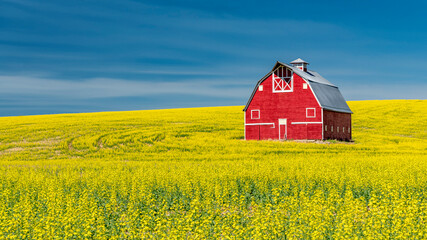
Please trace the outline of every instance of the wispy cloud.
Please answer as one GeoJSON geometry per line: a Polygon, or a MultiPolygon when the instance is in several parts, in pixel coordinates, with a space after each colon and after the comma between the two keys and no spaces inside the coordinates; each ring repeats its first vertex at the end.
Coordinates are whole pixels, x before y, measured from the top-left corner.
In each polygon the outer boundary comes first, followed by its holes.
{"type": "Polygon", "coordinates": [[[248,93],[249,86],[237,86],[231,82],[221,79],[216,81],[208,80],[183,81],[179,82],[170,81],[158,82],[150,82],[132,81],[121,79],[97,78],[89,79],[77,82],[33,77],[0,76],[0,94],[10,94],[28,95],[72,99],[109,98],[114,97],[147,96],[169,94],[197,95],[221,98],[240,98],[248,93]]]}
{"type": "MultiPolygon", "coordinates": [[[[318,1],[290,2],[236,2],[219,0],[214,3],[194,0],[184,1],[164,1],[104,0],[100,5],[98,1],[62,1],[0,0],[0,77],[0,105],[4,107],[29,105],[43,107],[52,102],[72,105],[79,101],[82,106],[87,98],[101,102],[103,98],[139,97],[148,103],[143,108],[157,107],[179,105],[181,99],[190,107],[206,98],[205,105],[216,105],[224,99],[230,99],[230,104],[244,104],[257,80],[270,70],[276,59],[286,62],[300,57],[310,62],[310,68],[317,71],[340,88],[346,99],[426,98],[421,90],[426,88],[425,31],[420,31],[426,22],[423,8],[406,10],[412,14],[404,18],[395,18],[392,5],[379,2],[354,4],[349,3],[326,5],[318,1]],[[165,95],[180,95],[173,102],[169,99],[163,100],[165,95]],[[380,12],[374,9],[385,7],[389,10],[380,12]],[[406,85],[399,85],[403,80],[406,85]],[[366,13],[374,14],[366,17],[366,13]]],[[[133,100],[123,101],[116,107],[125,109],[133,100]]],[[[409,7],[400,5],[398,10],[409,7]]]]}

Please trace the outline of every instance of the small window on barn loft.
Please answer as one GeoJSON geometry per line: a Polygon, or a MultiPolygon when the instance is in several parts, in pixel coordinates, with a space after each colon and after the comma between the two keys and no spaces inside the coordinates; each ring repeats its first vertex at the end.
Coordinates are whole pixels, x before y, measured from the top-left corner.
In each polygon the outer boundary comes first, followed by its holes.
{"type": "Polygon", "coordinates": [[[314,108],[306,108],[306,117],[309,118],[315,118],[316,116],[316,109],[314,108]]]}
{"type": "Polygon", "coordinates": [[[259,87],[259,91],[263,91],[263,85],[260,85],[259,87]]]}
{"type": "Polygon", "coordinates": [[[289,69],[285,67],[282,66],[278,68],[273,72],[272,77],[273,85],[272,83],[273,89],[273,93],[286,92],[292,92],[293,90],[293,72],[289,69]]]}
{"type": "Polygon", "coordinates": [[[260,110],[251,110],[251,119],[260,119],[260,110]]]}
{"type": "Polygon", "coordinates": [[[307,83],[303,83],[303,89],[307,89],[308,88],[308,84],[307,83]]]}

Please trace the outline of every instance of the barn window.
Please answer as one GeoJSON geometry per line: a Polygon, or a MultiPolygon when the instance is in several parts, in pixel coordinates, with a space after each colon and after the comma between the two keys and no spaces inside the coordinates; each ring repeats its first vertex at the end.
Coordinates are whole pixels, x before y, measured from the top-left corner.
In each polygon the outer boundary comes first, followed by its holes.
{"type": "Polygon", "coordinates": [[[303,83],[303,89],[307,89],[308,88],[308,84],[307,83],[303,83]]]}
{"type": "Polygon", "coordinates": [[[337,132],[339,132],[339,127],[337,125],[337,132]]]}
{"type": "Polygon", "coordinates": [[[325,125],[325,131],[327,131],[327,125],[325,125]]]}
{"type": "Polygon", "coordinates": [[[348,133],[350,133],[350,126],[348,129],[348,133]]]}
{"type": "Polygon", "coordinates": [[[263,85],[260,85],[259,87],[259,91],[263,91],[263,85]]]}
{"type": "Polygon", "coordinates": [[[285,67],[281,66],[274,71],[272,75],[273,85],[273,92],[277,93],[278,92],[292,92],[293,90],[293,78],[292,76],[293,74],[291,70],[285,67]]]}
{"type": "Polygon", "coordinates": [[[333,126],[331,126],[331,132],[333,132],[333,126]]]}
{"type": "Polygon", "coordinates": [[[345,133],[345,127],[343,127],[343,133],[345,133]]]}
{"type": "Polygon", "coordinates": [[[316,109],[314,108],[306,108],[306,117],[309,118],[315,118],[316,116],[316,109]]]}
{"type": "Polygon", "coordinates": [[[260,119],[260,110],[251,110],[251,119],[260,119]]]}

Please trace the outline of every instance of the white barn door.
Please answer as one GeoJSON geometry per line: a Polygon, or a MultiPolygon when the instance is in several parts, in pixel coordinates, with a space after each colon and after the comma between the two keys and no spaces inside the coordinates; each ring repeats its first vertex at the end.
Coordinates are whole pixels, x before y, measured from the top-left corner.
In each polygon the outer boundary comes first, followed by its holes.
{"type": "Polygon", "coordinates": [[[287,140],[287,119],[278,119],[279,123],[279,140],[287,140]]]}

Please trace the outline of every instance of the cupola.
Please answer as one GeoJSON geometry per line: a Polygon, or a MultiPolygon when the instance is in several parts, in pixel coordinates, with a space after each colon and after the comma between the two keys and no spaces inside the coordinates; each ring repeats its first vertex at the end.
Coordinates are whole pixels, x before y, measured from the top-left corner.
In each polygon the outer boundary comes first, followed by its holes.
{"type": "Polygon", "coordinates": [[[309,63],[305,61],[300,58],[297,58],[297,59],[291,62],[292,66],[296,67],[300,69],[305,72],[307,72],[307,66],[309,63]]]}

